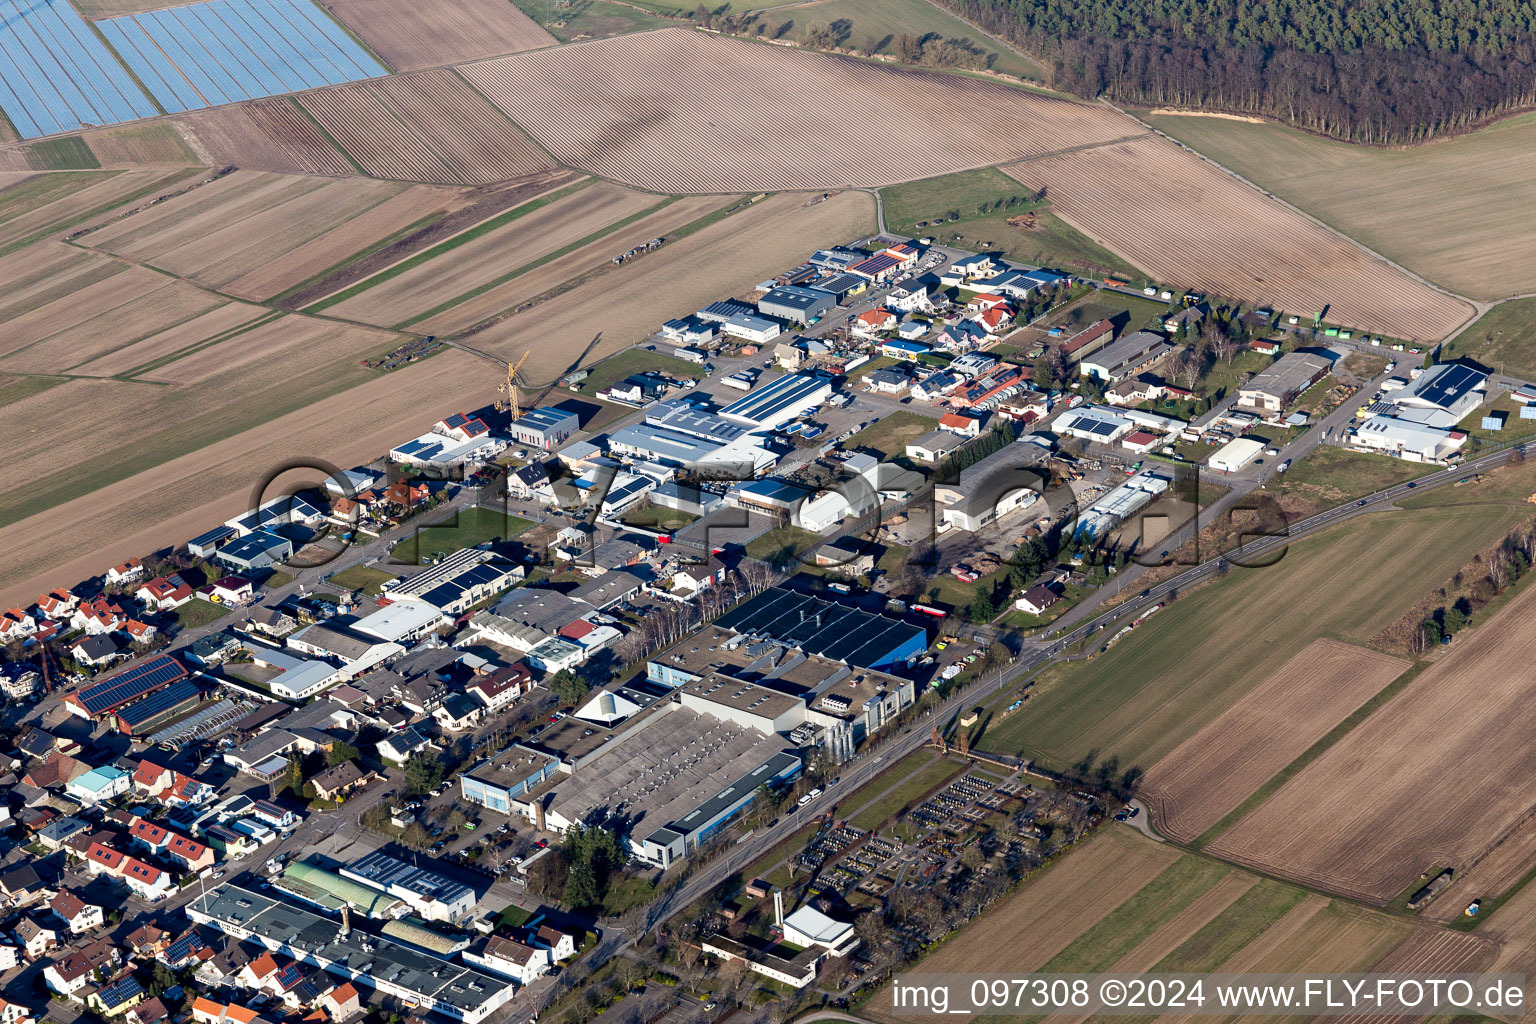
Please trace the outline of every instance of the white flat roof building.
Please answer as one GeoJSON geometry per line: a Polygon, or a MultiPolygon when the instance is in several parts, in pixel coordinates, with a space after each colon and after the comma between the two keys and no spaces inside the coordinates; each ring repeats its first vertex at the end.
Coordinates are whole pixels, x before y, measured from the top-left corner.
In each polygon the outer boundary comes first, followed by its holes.
{"type": "Polygon", "coordinates": [[[354,631],[386,641],[399,643],[415,641],[431,633],[449,621],[436,607],[416,600],[393,603],[358,620],[351,627],[354,631]]]}
{"type": "Polygon", "coordinates": [[[1465,444],[1467,437],[1465,432],[1431,426],[1392,416],[1378,415],[1370,418],[1357,429],[1355,439],[1361,446],[1396,455],[1410,461],[1433,462],[1442,461],[1457,451],[1465,444]]]}
{"type": "Polygon", "coordinates": [[[1103,444],[1111,444],[1135,429],[1136,423],[1123,415],[1087,406],[1068,410],[1058,416],[1053,423],[1053,429],[1060,434],[1103,444]]]}
{"type": "Polygon", "coordinates": [[[1264,442],[1249,438],[1235,438],[1211,455],[1207,461],[1207,465],[1214,470],[1225,472],[1235,472],[1246,466],[1264,450],[1264,442]]]}

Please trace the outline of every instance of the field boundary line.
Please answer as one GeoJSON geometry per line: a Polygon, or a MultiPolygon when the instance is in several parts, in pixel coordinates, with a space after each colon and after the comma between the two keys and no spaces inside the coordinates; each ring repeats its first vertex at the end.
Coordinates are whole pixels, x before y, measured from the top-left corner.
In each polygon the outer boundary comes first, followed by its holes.
{"type": "Polygon", "coordinates": [[[530,198],[522,203],[466,227],[431,247],[403,258],[342,290],[327,296],[303,308],[307,312],[313,314],[349,299],[396,276],[467,243],[484,234],[500,228],[541,207],[575,194],[597,182],[595,177],[587,176],[572,183],[530,198]]]}
{"type": "Polygon", "coordinates": [[[1470,298],[1428,279],[1363,243],[1331,224],[1265,189],[1232,169],[1163,131],[1110,100],[1101,98],[1100,103],[1139,124],[1164,140],[1206,162],[1260,195],[1307,219],[1316,225],[1356,246],[1361,250],[1421,284],[1472,307],[1473,313],[1460,325],[1436,344],[1441,344],[1456,337],[1485,313],[1494,303],[1470,298]]]}
{"type": "MultiPolygon", "coordinates": [[[[154,181],[72,218],[68,218],[25,237],[0,246],[0,256],[6,255],[45,239],[58,232],[66,232],[70,229],[144,197],[160,189],[198,174],[208,173],[209,168],[196,166],[179,168],[179,172],[156,177],[154,181]]],[[[96,173],[114,176],[133,172],[128,170],[94,169],[81,169],[69,173],[96,173]]],[[[40,170],[38,174],[60,173],[40,170]]],[[[58,238],[65,244],[73,244],[63,238],[58,238]]]]}
{"type": "MultiPolygon", "coordinates": [[[[324,280],[351,265],[369,257],[417,231],[424,230],[447,216],[446,211],[437,211],[425,215],[417,220],[398,229],[386,237],[355,253],[349,254],[337,262],[317,272],[306,279],[272,296],[264,301],[278,308],[283,308],[282,303],[289,297],[324,280]]],[[[328,295],[322,295],[319,299],[325,299],[328,295]]]]}
{"type": "MultiPolygon", "coordinates": [[[[298,111],[299,115],[307,120],[321,135],[354,169],[359,176],[376,180],[394,180],[392,179],[379,179],[365,171],[352,155],[303,105],[299,100],[299,94],[291,94],[282,98],[298,111]]],[[[294,155],[290,149],[290,156],[294,155]]],[[[317,88],[316,92],[323,90],[317,88]]]]}

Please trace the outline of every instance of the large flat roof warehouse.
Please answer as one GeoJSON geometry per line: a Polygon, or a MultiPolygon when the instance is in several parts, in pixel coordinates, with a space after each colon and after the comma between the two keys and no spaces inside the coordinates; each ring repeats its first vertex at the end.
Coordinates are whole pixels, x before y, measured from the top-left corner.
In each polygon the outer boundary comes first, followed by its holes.
{"type": "Polygon", "coordinates": [[[471,1024],[481,1022],[511,999],[515,990],[506,980],[356,928],[344,932],[342,923],[229,883],[222,883],[187,904],[186,913],[195,922],[209,925],[237,938],[250,937],[270,950],[280,951],[342,977],[471,1024]]]}
{"type": "Polygon", "coordinates": [[[772,429],[790,421],[818,406],[831,395],[831,383],[826,377],[808,374],[786,374],[749,395],[725,407],[719,415],[761,429],[772,429]]]}
{"type": "Polygon", "coordinates": [[[418,867],[376,850],[342,868],[342,875],[386,891],[404,891],[422,898],[449,904],[456,903],[468,897],[473,903],[474,889],[442,874],[418,867]]]}
{"type": "Polygon", "coordinates": [[[790,693],[801,694],[815,689],[830,679],[841,679],[850,673],[846,665],[802,652],[775,641],[753,641],[735,632],[709,625],[653,658],[647,671],[650,677],[669,684],[679,682],[682,676],[697,678],[716,672],[790,693]]]}
{"type": "Polygon", "coordinates": [[[912,625],[775,587],[742,604],[716,621],[720,627],[781,642],[833,661],[865,668],[887,670],[922,653],[927,647],[926,631],[912,625]]]}

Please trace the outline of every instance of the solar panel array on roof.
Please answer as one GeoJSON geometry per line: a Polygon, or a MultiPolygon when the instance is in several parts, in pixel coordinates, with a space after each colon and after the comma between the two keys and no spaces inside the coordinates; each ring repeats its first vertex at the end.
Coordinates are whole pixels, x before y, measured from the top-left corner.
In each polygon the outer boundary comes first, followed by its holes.
{"type": "Polygon", "coordinates": [[[829,660],[865,668],[884,668],[904,655],[926,647],[926,632],[918,627],[790,591],[776,588],[765,592],[719,619],[717,625],[740,633],[762,635],[829,660]]]}
{"type": "Polygon", "coordinates": [[[1448,364],[1414,397],[1444,408],[1448,408],[1467,392],[1480,386],[1486,378],[1486,374],[1462,364],[1448,364]]]}
{"type": "Polygon", "coordinates": [[[1114,433],[1117,428],[1116,423],[1094,417],[1078,416],[1073,418],[1069,426],[1072,429],[1091,433],[1095,435],[1108,437],[1114,433]]]}
{"type": "Polygon", "coordinates": [[[483,563],[457,574],[451,579],[440,584],[420,596],[420,601],[438,608],[448,607],[468,590],[481,585],[495,585],[513,575],[513,567],[498,563],[483,563]]]}
{"type": "Polygon", "coordinates": [[[168,687],[140,700],[128,704],[116,710],[115,714],[122,724],[132,729],[149,722],[182,704],[197,698],[200,692],[196,683],[189,679],[168,687]]]}
{"type": "Polygon", "coordinates": [[[787,374],[752,394],[721,409],[721,416],[738,418],[760,423],[769,421],[787,408],[805,402],[815,391],[828,386],[826,379],[802,374],[787,374]]]}
{"type": "Polygon", "coordinates": [[[157,655],[110,678],[84,688],[75,695],[79,703],[91,715],[103,714],[114,710],[142,696],[185,677],[188,673],[178,661],[169,655],[157,655]]]}

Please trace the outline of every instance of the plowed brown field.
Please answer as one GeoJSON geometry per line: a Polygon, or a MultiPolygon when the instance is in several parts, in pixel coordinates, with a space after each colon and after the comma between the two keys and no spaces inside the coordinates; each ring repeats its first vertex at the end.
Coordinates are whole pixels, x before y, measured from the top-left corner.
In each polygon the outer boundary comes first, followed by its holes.
{"type": "Polygon", "coordinates": [[[660,198],[606,182],[598,182],[571,195],[534,210],[441,255],[390,278],[328,309],[329,315],[385,326],[404,322],[487,283],[517,267],[559,249],[620,220],[663,202],[660,198]]]}
{"type": "Polygon", "coordinates": [[[1243,800],[1409,667],[1407,662],[1381,653],[1325,639],[1313,643],[1273,672],[1265,681],[1154,766],[1146,774],[1142,787],[1157,815],[1160,831],[1179,842],[1191,842],[1239,806],[1243,800]]]}
{"type": "MultiPolygon", "coordinates": [[[[354,177],[340,180],[239,170],[214,183],[100,229],[82,240],[94,248],[133,258],[217,289],[278,261],[284,262],[294,250],[340,230],[349,245],[360,240],[342,229],[384,206],[390,215],[384,225],[370,224],[370,234],[384,228],[381,237],[447,204],[451,191],[354,177]]],[[[329,264],[309,267],[310,274],[329,264]]],[[[368,243],[364,241],[346,252],[355,251],[368,243]]]]}
{"type": "Polygon", "coordinates": [[[1488,621],[1460,635],[1454,648],[1211,845],[1212,852],[1311,885],[1383,904],[1404,890],[1426,869],[1448,867],[1464,869],[1529,813],[1535,803],[1528,780],[1536,771],[1536,746],[1528,741],[1536,727],[1536,675],[1528,670],[1536,656],[1536,588],[1528,588],[1488,621]]]}
{"type": "MultiPolygon", "coordinates": [[[[46,474],[63,460],[137,457],[151,441],[140,437],[133,453],[101,442],[122,437],[121,425],[140,415],[145,401],[161,403],[163,420],[181,417],[180,430],[206,430],[208,442],[192,451],[167,457],[129,476],[0,529],[0,601],[10,604],[29,600],[52,586],[84,579],[125,558],[182,541],[242,511],[266,469],[294,456],[320,456],[340,465],[354,465],[425,429],[442,415],[439,398],[470,409],[496,399],[496,380],[483,359],[453,351],[391,374],[370,376],[338,393],[315,390],[313,360],[303,354],[262,368],[263,375],[283,375],[278,387],[252,388],[252,374],[238,369],[226,383],[184,390],[106,381],[68,382],[38,396],[0,407],[0,432],[40,452],[36,472],[46,474]],[[79,442],[59,445],[50,426],[73,417],[81,433],[79,442]],[[261,425],[221,435],[218,428],[243,421],[261,425]],[[193,405],[167,400],[166,391],[194,398],[193,405]],[[263,409],[266,421],[246,419],[263,409]],[[360,421],[358,409],[374,411],[360,421]]],[[[17,479],[35,480],[31,466],[18,466],[17,479]]]]}
{"type": "Polygon", "coordinates": [[[1101,106],[1061,100],[983,81],[895,68],[848,58],[725,39],[684,28],[620,37],[498,58],[460,68],[462,75],[518,122],[563,163],[661,192],[742,192],[890,184],[1145,133],[1143,127],[1101,106]]]}
{"type": "Polygon", "coordinates": [[[211,184],[107,226],[81,240],[99,250],[133,258],[206,285],[249,298],[264,299],[300,282],[433,213],[455,208],[463,202],[460,190],[352,177],[340,180],[239,170],[211,184]]]}
{"type": "Polygon", "coordinates": [[[367,174],[378,177],[435,183],[454,183],[458,177],[424,142],[415,132],[400,122],[366,82],[312,91],[299,98],[302,105],[367,174]]]}
{"type": "Polygon", "coordinates": [[[327,360],[350,356],[356,359],[375,352],[387,351],[399,342],[399,334],[294,315],[286,315],[188,355],[143,375],[143,379],[182,385],[198,384],[215,376],[258,362],[265,366],[306,351],[326,353],[327,360]]]}
{"type": "Polygon", "coordinates": [[[1485,903],[1503,896],[1514,886],[1525,878],[1536,864],[1536,814],[1517,825],[1478,861],[1468,869],[1457,873],[1451,885],[1445,889],[1421,912],[1424,918],[1445,923],[1462,920],[1465,909],[1473,899],[1480,899],[1485,903]]]}
{"type": "Polygon", "coordinates": [[[356,174],[354,166],[286,96],[274,98],[192,112],[173,118],[187,142],[205,164],[216,167],[230,166],[287,173],[346,175],[356,174]]]}
{"type": "Polygon", "coordinates": [[[1025,162],[1005,169],[1009,175],[1035,189],[1044,188],[1058,216],[1157,279],[1307,315],[1324,310],[1329,321],[1405,339],[1428,341],[1442,339],[1472,315],[1473,307],[1411,277],[1347,239],[1253,189],[1204,160],[1160,138],[1148,138],[1025,162]]]}
{"type": "Polygon", "coordinates": [[[146,337],[141,340],[71,368],[71,373],[84,376],[115,376],[169,357],[184,350],[198,346],[220,335],[234,330],[268,313],[266,308],[239,302],[230,302],[207,313],[146,337]]]}
{"type": "Polygon", "coordinates": [[[506,118],[449,69],[439,69],[406,76],[392,76],[373,83],[373,87],[404,122],[415,130],[466,184],[478,184],[511,179],[555,166],[545,153],[534,144],[506,118]]]}
{"type": "Polygon", "coordinates": [[[402,71],[521,51],[554,44],[556,40],[507,0],[327,0],[324,5],[363,38],[370,48],[396,69],[402,71]]]}
{"type": "Polygon", "coordinates": [[[151,194],[160,189],[171,190],[177,183],[197,173],[195,169],[180,168],[172,170],[138,170],[15,175],[0,180],[5,187],[0,193],[0,250],[55,229],[61,229],[125,202],[128,197],[142,193],[151,194]]]}

